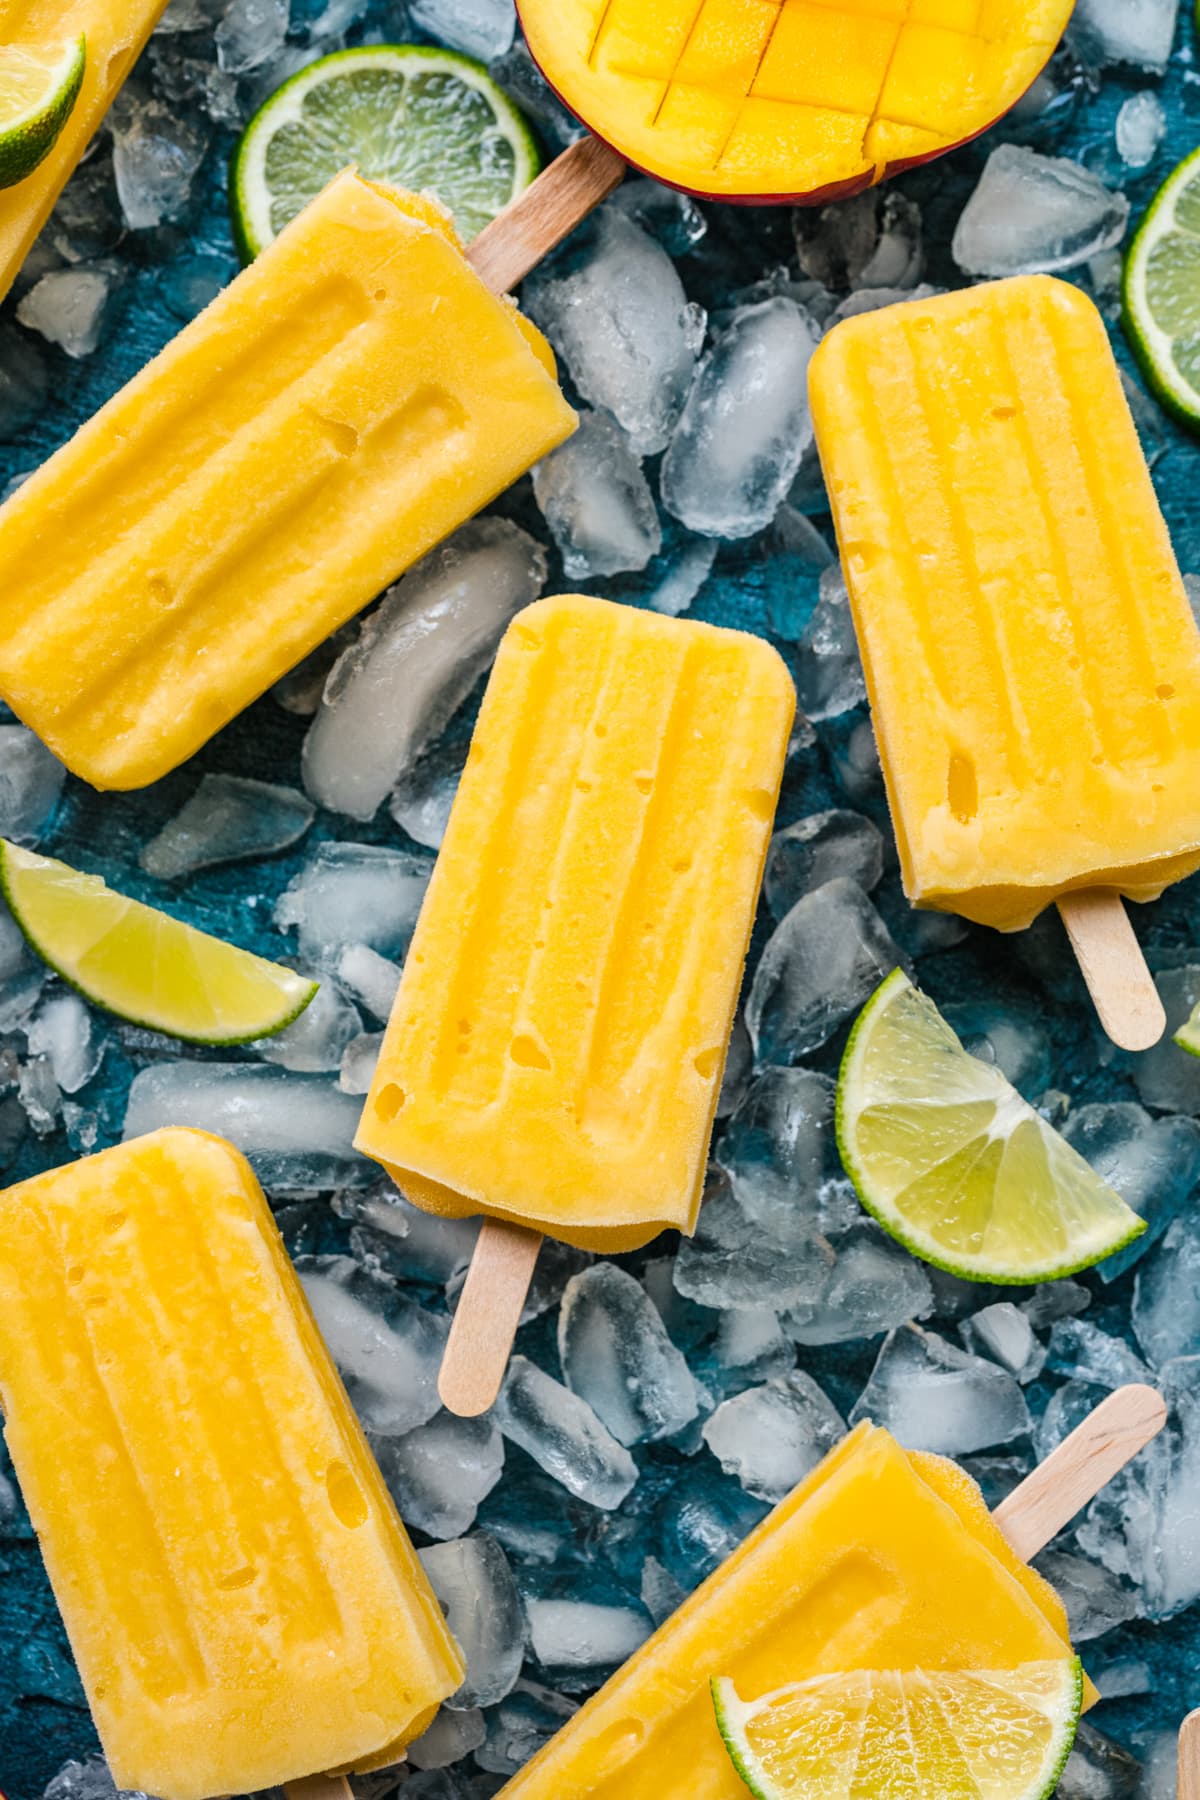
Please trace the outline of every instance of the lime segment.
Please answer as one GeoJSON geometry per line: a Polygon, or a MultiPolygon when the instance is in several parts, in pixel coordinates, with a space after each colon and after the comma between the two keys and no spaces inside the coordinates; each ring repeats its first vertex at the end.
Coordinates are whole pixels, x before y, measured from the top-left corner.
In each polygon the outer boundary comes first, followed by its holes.
{"type": "Polygon", "coordinates": [[[1127,254],[1123,286],[1123,319],[1127,335],[1152,387],[1166,406],[1191,427],[1200,429],[1200,153],[1198,149],[1176,168],[1156,194],[1127,254]]]}
{"type": "Polygon", "coordinates": [[[1092,1265],[1130,1242],[1146,1225],[993,1066],[970,1056],[928,998],[898,970],[883,982],[858,1018],[842,1060],[837,1099],[837,1132],[842,1161],[865,1207],[893,1237],[933,1265],[966,1278],[1001,1283],[1030,1283],[1055,1279],[1092,1265]]]}
{"type": "Polygon", "coordinates": [[[834,1674],[792,1684],[754,1701],[742,1701],[729,1678],[714,1679],[711,1689],[720,1732],[738,1774],[758,1800],[842,1800],[853,1795],[940,1796],[963,1800],[1039,1800],[1052,1794],[1073,1742],[1082,1700],[1082,1672],[1077,1658],[1067,1657],[1002,1671],[861,1671],[834,1674]]]}
{"type": "Polygon", "coordinates": [[[293,1020],[311,1000],[319,984],[182,923],[156,909],[113,892],[99,879],[0,840],[0,885],[17,922],[32,947],[71,985],[94,1003],[131,1022],[199,1043],[231,1044],[273,1034],[293,1020]]]}
{"type": "Polygon", "coordinates": [[[332,54],[303,69],[265,102],[245,130],[234,155],[231,190],[235,229],[247,260],[258,254],[310,200],[346,167],[353,164],[366,179],[421,193],[430,191],[454,216],[458,234],[465,242],[478,233],[537,174],[541,159],[526,122],[482,66],[454,52],[419,46],[365,46],[332,54]]]}
{"type": "Polygon", "coordinates": [[[50,153],[79,96],[86,64],[86,44],[82,34],[77,39],[40,48],[0,45],[0,189],[11,187],[27,178],[50,153]]]}

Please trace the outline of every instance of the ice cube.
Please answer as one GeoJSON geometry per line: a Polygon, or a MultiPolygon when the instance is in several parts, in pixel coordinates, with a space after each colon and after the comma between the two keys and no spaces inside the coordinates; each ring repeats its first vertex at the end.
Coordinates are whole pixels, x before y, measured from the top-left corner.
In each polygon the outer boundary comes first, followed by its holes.
{"type": "Polygon", "coordinates": [[[297,928],[300,956],[333,974],[346,947],[360,944],[395,959],[406,950],[433,866],[431,859],[378,846],[326,841],[289,884],[275,906],[275,923],[283,929],[297,928]]]}
{"type": "MultiPolygon", "coordinates": [[[[443,1704],[425,1731],[417,1738],[409,1742],[404,1753],[407,1762],[416,1771],[444,1770],[460,1762],[484,1743],[487,1733],[483,1713],[479,1709],[453,1710],[443,1704]]],[[[410,1794],[416,1790],[417,1776],[409,1788],[410,1794]]]]}
{"type": "Polygon", "coordinates": [[[724,1392],[741,1390],[746,1384],[789,1372],[795,1364],[795,1346],[783,1331],[778,1314],[771,1308],[759,1306],[725,1310],[721,1314],[713,1347],[719,1385],[724,1392]]]}
{"type": "Polygon", "coordinates": [[[734,1111],[743,1098],[753,1070],[753,1052],[743,1014],[739,1011],[735,1018],[728,1046],[715,1113],[716,1119],[724,1119],[734,1111]]]}
{"type": "Polygon", "coordinates": [[[1057,1321],[1051,1331],[1047,1359],[1049,1368],[1072,1379],[1087,1381],[1112,1391],[1128,1383],[1150,1383],[1152,1374],[1124,1341],[1081,1319],[1072,1318],[1057,1321]]]}
{"type": "Polygon", "coordinates": [[[867,690],[846,588],[846,578],[837,562],[820,573],[819,600],[798,647],[794,689],[805,719],[837,718],[865,701],[867,690]]]}
{"type": "Polygon", "coordinates": [[[1051,1548],[1038,1555],[1033,1565],[1054,1588],[1066,1607],[1072,1642],[1092,1641],[1138,1615],[1137,1598],[1111,1571],[1085,1557],[1051,1548]]]}
{"type": "Polygon", "coordinates": [[[697,247],[707,233],[707,223],[699,207],[691,196],[652,180],[626,178],[608,204],[610,209],[622,212],[661,243],[671,256],[678,257],[697,247]]]}
{"type": "Polygon", "coordinates": [[[1014,1006],[985,1000],[947,1006],[944,1015],[967,1051],[972,1055],[998,1068],[1004,1076],[1028,1098],[1035,1101],[1042,1093],[1050,1076],[1052,1065],[1051,1045],[1045,1030],[1033,1017],[1023,1014],[1014,1006]]]}
{"type": "Polygon", "coordinates": [[[364,1226],[386,1240],[386,1260],[389,1271],[402,1279],[424,1281],[442,1285],[464,1272],[471,1259],[479,1230],[479,1219],[442,1218],[412,1205],[389,1183],[358,1192],[353,1191],[335,1198],[335,1208],[341,1215],[364,1226]]]}
{"type": "Polygon", "coordinates": [[[655,1556],[648,1556],[644,1561],[640,1586],[640,1596],[643,1604],[656,1628],[675,1612],[686,1598],[686,1591],[655,1556]]]}
{"type": "Polygon", "coordinates": [[[541,1667],[554,1671],[601,1670],[617,1667],[635,1653],[652,1633],[651,1619],[640,1607],[608,1605],[589,1600],[563,1597],[530,1598],[526,1601],[532,1654],[541,1667]]]}
{"type": "Polygon", "coordinates": [[[66,774],[65,768],[31,731],[20,725],[0,723],[0,837],[24,844],[36,844],[48,827],[60,797],[66,774]]]}
{"type": "Polygon", "coordinates": [[[678,616],[689,608],[707,581],[715,562],[718,546],[714,538],[694,537],[687,540],[672,560],[669,570],[645,598],[647,607],[668,616],[678,616]]]}
{"type": "MultiPolygon", "coordinates": [[[[847,797],[857,805],[880,793],[883,786],[881,766],[874,734],[870,722],[863,720],[853,725],[843,742],[835,743],[832,749],[832,760],[837,779],[847,797]]],[[[933,923],[945,924],[941,919],[933,923]]]]}
{"type": "Polygon", "coordinates": [[[0,1033],[7,1033],[23,1025],[41,993],[46,977],[46,966],[31,950],[4,901],[0,897],[0,1033]]]}
{"type": "Polygon", "coordinates": [[[458,1538],[473,1526],[479,1506],[500,1480],[504,1463],[503,1437],[490,1417],[465,1419],[441,1410],[420,1427],[401,1437],[387,1436],[373,1437],[372,1442],[384,1479],[402,1517],[411,1526],[438,1540],[458,1538]]]}
{"type": "Polygon", "coordinates": [[[628,1451],[616,1441],[586,1402],[525,1358],[514,1355],[493,1414],[505,1437],[527,1452],[544,1471],[585,1503],[607,1511],[619,1506],[637,1482],[638,1469],[628,1451]]]}
{"type": "Polygon", "coordinates": [[[830,1249],[821,1278],[811,1282],[803,1300],[789,1307],[783,1317],[784,1328],[798,1344],[809,1346],[835,1344],[879,1336],[908,1321],[927,1317],[933,1310],[933,1293],[927,1274],[911,1255],[890,1241],[877,1227],[865,1220],[840,1237],[830,1249]]]}
{"type": "Polygon", "coordinates": [[[577,1703],[537,1683],[521,1680],[512,1692],[488,1717],[488,1734],[486,1742],[476,1753],[476,1761],[482,1769],[500,1775],[514,1774],[534,1756],[578,1709],[577,1703]]]}
{"type": "Polygon", "coordinates": [[[343,986],[352,993],[377,1020],[386,1021],[390,1014],[400,980],[401,971],[398,964],[365,944],[352,944],[345,949],[338,960],[337,975],[343,986]]]}
{"type": "Polygon", "coordinates": [[[718,1162],[737,1180],[742,1190],[792,1208],[799,1199],[815,1195],[821,1182],[836,1166],[832,1143],[833,1087],[828,1077],[809,1070],[771,1067],[760,1070],[751,1082],[720,1137],[715,1154],[718,1162]]]}
{"type": "Polygon", "coordinates": [[[561,554],[565,576],[574,581],[624,571],[641,571],[662,547],[662,532],[650,488],[624,431],[608,413],[583,410],[577,432],[535,466],[532,475],[535,498],[561,554]]]}
{"type": "Polygon", "coordinates": [[[350,1038],[343,1050],[339,1067],[338,1086],[341,1091],[354,1095],[365,1095],[369,1090],[382,1047],[384,1032],[362,1032],[350,1038]]]}
{"type": "Polygon", "coordinates": [[[509,1562],[499,1543],[485,1531],[419,1551],[420,1559],[467,1664],[463,1685],[445,1703],[450,1709],[462,1711],[497,1704],[512,1690],[520,1674],[526,1638],[526,1624],[521,1599],[509,1562]]]}
{"type": "Polygon", "coordinates": [[[33,1130],[37,1136],[48,1136],[56,1130],[61,1116],[62,1098],[49,1056],[33,1055],[20,1068],[18,1080],[18,1097],[33,1130]]]}
{"type": "Polygon", "coordinates": [[[1077,1729],[1072,1750],[1060,1778],[1056,1792],[1058,1800],[1132,1800],[1138,1789],[1139,1765],[1129,1752],[1085,1721],[1081,1721],[1077,1729]]]}
{"type": "Polygon", "coordinates": [[[409,9],[413,22],[451,47],[482,61],[489,61],[504,55],[511,47],[515,35],[516,15],[513,0],[409,0],[409,9]]]}
{"type": "Polygon", "coordinates": [[[679,276],[665,250],[618,207],[608,206],[598,215],[590,248],[572,274],[537,273],[524,287],[525,307],[560,352],[583,399],[613,415],[626,432],[636,455],[651,455],[664,448],[683,406],[704,336],[705,314],[701,308],[688,303],[679,276]]]}
{"type": "Polygon", "coordinates": [[[75,1094],[98,1072],[104,1055],[105,1045],[92,1012],[76,994],[59,990],[44,998],[26,1027],[30,1055],[47,1058],[58,1087],[65,1093],[75,1094]]]}
{"type": "Polygon", "coordinates": [[[43,1800],[152,1800],[137,1790],[118,1790],[106,1763],[101,1755],[93,1755],[82,1761],[70,1760],[63,1764],[44,1790],[43,1800]]]}
{"type": "Polygon", "coordinates": [[[584,127],[570,114],[546,81],[533,59],[523,38],[517,37],[509,51],[490,65],[489,74],[527,117],[536,124],[540,136],[551,147],[559,151],[584,136],[584,127]]]}
{"type": "Polygon", "coordinates": [[[365,821],[371,818],[396,782],[454,714],[491,661],[511,616],[539,596],[546,578],[546,553],[523,530],[506,520],[487,518],[469,522],[404,575],[363,623],[359,634],[334,665],[303,747],[302,770],[305,789],[321,806],[365,821]]]}
{"type": "Polygon", "coordinates": [[[727,1473],[735,1475],[749,1493],[773,1503],[780,1500],[809,1473],[846,1431],[845,1422],[821,1388],[805,1373],[798,1369],[741,1393],[721,1403],[703,1427],[703,1439],[727,1473]]]}
{"type": "Polygon", "coordinates": [[[791,214],[800,270],[826,287],[835,290],[883,287],[913,289],[920,281],[923,265],[921,215],[916,203],[892,189],[883,194],[874,189],[819,209],[798,208],[791,214]]]}
{"type": "Polygon", "coordinates": [[[992,151],[979,182],[960,217],[953,236],[952,255],[960,268],[977,275],[1004,276],[1069,269],[1122,241],[1129,216],[1129,205],[1123,194],[1111,192],[1098,177],[1068,159],[1044,156],[1026,147],[1004,143],[992,151]]]}
{"type": "Polygon", "coordinates": [[[770,842],[763,884],[768,905],[776,920],[781,920],[801,898],[838,876],[854,879],[865,892],[875,887],[882,876],[884,846],[880,831],[870,820],[852,811],[832,810],[808,816],[776,833],[770,842]]]}
{"type": "Polygon", "coordinates": [[[1039,1460],[1043,1460],[1078,1427],[1104,1398],[1104,1389],[1084,1380],[1070,1380],[1053,1393],[1035,1427],[1034,1442],[1039,1460]]]}
{"type": "Polygon", "coordinates": [[[362,1021],[355,1007],[338,989],[334,983],[326,981],[319,986],[315,995],[296,1020],[279,1033],[256,1041],[253,1047],[265,1060],[297,1072],[320,1073],[339,1071],[347,1045],[361,1032],[362,1021]]]}
{"type": "Polygon", "coordinates": [[[1174,0],[1077,0],[1068,33],[1070,45],[1086,66],[1097,68],[1112,64],[1126,64],[1158,74],[1165,72],[1173,43],[1179,9],[1174,0]]]}
{"type": "Polygon", "coordinates": [[[778,924],[757,965],[746,1008],[746,1021],[758,1059],[769,1062],[788,1063],[823,1045],[903,959],[879,915],[858,883],[840,875],[801,899],[778,924]]]}
{"type": "Polygon", "coordinates": [[[807,370],[818,335],[812,320],[795,302],[779,297],[739,310],[702,360],[664,458],[660,479],[664,506],[688,528],[708,536],[746,538],[768,525],[785,498],[813,432],[807,397],[807,370]]]}
{"type": "Polygon", "coordinates": [[[1149,1728],[1133,1733],[1131,1739],[1143,1764],[1137,1790],[1138,1800],[1177,1800],[1178,1731],[1174,1729],[1149,1728]]]}
{"type": "Polygon", "coordinates": [[[1161,1242],[1139,1268],[1134,1289],[1131,1320],[1139,1345],[1152,1364],[1160,1365],[1173,1359],[1200,1355],[1200,1216],[1193,1210],[1173,1220],[1161,1242]]]}
{"type": "Polygon", "coordinates": [[[354,1152],[352,1142],[361,1108],[353,1098],[340,1092],[328,1077],[240,1063],[168,1061],[140,1070],[130,1088],[123,1133],[125,1140],[168,1126],[189,1126],[229,1138],[248,1158],[267,1189],[311,1191],[343,1185],[365,1185],[374,1179],[374,1166],[354,1152]]]}
{"type": "Polygon", "coordinates": [[[156,99],[146,99],[128,86],[109,114],[114,142],[113,166],[118,196],[127,225],[134,230],[148,229],[179,216],[188,202],[193,182],[207,149],[207,134],[187,117],[173,111],[156,99]]]}
{"type": "Polygon", "coordinates": [[[1166,1012],[1166,1029],[1160,1041],[1152,1049],[1131,1057],[1132,1075],[1140,1098],[1146,1106],[1158,1110],[1200,1115],[1200,1060],[1173,1043],[1173,1035],[1188,1019],[1192,1010],[1200,1001],[1200,965],[1188,964],[1162,971],[1155,976],[1155,983],[1166,1012]]]}
{"type": "Polygon", "coordinates": [[[1118,113],[1115,130],[1117,148],[1123,162],[1132,169],[1141,170],[1151,163],[1167,130],[1166,116],[1161,102],[1155,94],[1144,90],[1127,98],[1118,113]]]}
{"type": "Polygon", "coordinates": [[[695,1234],[681,1245],[674,1269],[675,1286],[682,1295],[710,1308],[724,1310],[766,1305],[778,1310],[800,1303],[825,1271],[827,1253],[819,1244],[816,1194],[783,1196],[765,1187],[735,1180],[718,1170],[707,1185],[695,1234]]]}
{"type": "Polygon", "coordinates": [[[674,1436],[697,1415],[695,1385],[683,1354],[671,1342],[658,1311],[636,1278],[608,1262],[598,1262],[571,1279],[564,1292],[558,1323],[558,1349],[567,1387],[584,1399],[621,1445],[674,1436]]]}
{"type": "Polygon", "coordinates": [[[1025,1399],[1014,1377],[994,1363],[965,1353],[935,1334],[906,1326],[889,1334],[882,1347],[867,1386],[849,1415],[852,1426],[866,1417],[888,1428],[904,1446],[957,1457],[1012,1441],[1030,1432],[1032,1421],[1025,1399]]]}
{"type": "Polygon", "coordinates": [[[272,699],[285,711],[299,717],[311,717],[316,713],[331,669],[344,650],[358,638],[359,622],[350,622],[331,635],[270,689],[272,699]]]}
{"type": "Polygon", "coordinates": [[[288,0],[231,0],[215,33],[215,42],[220,69],[239,76],[256,69],[271,59],[283,46],[288,24],[288,0]]]}
{"type": "Polygon", "coordinates": [[[297,1258],[297,1268],[314,1317],[364,1428],[377,1435],[400,1437],[428,1423],[440,1409],[436,1382],[448,1332],[447,1321],[424,1310],[400,1291],[394,1282],[343,1255],[297,1258]]]}
{"type": "Polygon", "coordinates": [[[414,842],[435,849],[440,848],[469,748],[469,740],[463,739],[453,744],[437,746],[424,752],[400,778],[389,800],[389,813],[414,842]]]}
{"type": "Polygon", "coordinates": [[[1062,1128],[1064,1137],[1147,1223],[1147,1230],[1129,1245],[1100,1264],[1098,1272],[1107,1283],[1138,1261],[1160,1238],[1189,1197],[1200,1175],[1200,1125],[1190,1118],[1151,1119],[1142,1107],[1128,1101],[1086,1104],[1071,1111],[1062,1128]]]}
{"type": "Polygon", "coordinates": [[[139,856],[140,866],[149,874],[163,880],[177,879],[203,868],[262,857],[289,847],[300,839],[312,823],[315,811],[310,801],[296,789],[238,776],[208,773],[185,804],[143,848],[139,856]]]}
{"type": "Polygon", "coordinates": [[[972,1353],[989,1358],[1008,1370],[1023,1385],[1035,1379],[1045,1364],[1046,1352],[1035,1336],[1028,1315],[1011,1302],[997,1302],[980,1310],[962,1322],[959,1329],[965,1345],[972,1353]]]}
{"type": "Polygon", "coordinates": [[[1063,1279],[1042,1284],[1036,1288],[1031,1296],[1020,1303],[1020,1309],[1028,1318],[1035,1330],[1054,1323],[1057,1319],[1075,1316],[1088,1309],[1092,1297],[1088,1289],[1075,1280],[1063,1279]]]}
{"type": "Polygon", "coordinates": [[[76,359],[87,357],[98,347],[103,334],[116,284],[115,265],[98,264],[49,270],[22,296],[15,314],[19,323],[38,333],[76,359]]]}

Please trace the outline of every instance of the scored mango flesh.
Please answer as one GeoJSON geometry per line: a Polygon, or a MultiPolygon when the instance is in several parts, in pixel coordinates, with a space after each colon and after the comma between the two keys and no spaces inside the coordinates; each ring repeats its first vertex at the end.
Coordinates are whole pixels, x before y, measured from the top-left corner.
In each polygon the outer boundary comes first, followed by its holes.
{"type": "Polygon", "coordinates": [[[939,154],[985,129],[1019,99],[1049,58],[1071,14],[1071,0],[520,0],[528,45],[551,84],[590,128],[637,167],[683,189],[726,199],[817,200],[858,189],[899,168],[939,154]]]}

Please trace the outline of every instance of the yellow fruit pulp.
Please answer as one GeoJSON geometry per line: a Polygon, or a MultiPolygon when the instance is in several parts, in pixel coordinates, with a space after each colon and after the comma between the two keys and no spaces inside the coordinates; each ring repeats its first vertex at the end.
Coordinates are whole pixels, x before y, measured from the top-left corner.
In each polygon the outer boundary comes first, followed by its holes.
{"type": "Polygon", "coordinates": [[[529,46],[552,85],[587,124],[636,166],[688,190],[728,198],[814,198],[881,179],[890,166],[927,159],[976,134],[1014,105],[1048,59],[1069,18],[1072,0],[519,0],[529,46]]]}
{"type": "Polygon", "coordinates": [[[588,1247],[631,1248],[670,1226],[691,1230],[794,709],[794,685],[776,652],[755,637],[583,597],[561,596],[529,606],[510,625],[493,671],[445,839],[412,944],[357,1139],[358,1148],[385,1164],[411,1200],[434,1211],[494,1214],[588,1247]]]}
{"type": "Polygon", "coordinates": [[[560,395],[549,350],[508,301],[488,292],[433,213],[345,172],[329,185],[246,271],[0,509],[0,694],[72,770],[99,787],[140,787],[170,771],[410,565],[573,430],[576,418],[560,395]]]}
{"type": "Polygon", "coordinates": [[[316,1329],[258,1184],[242,1157],[219,1138],[168,1129],[30,1180],[0,1196],[0,1389],[10,1450],[116,1784],[179,1800],[254,1790],[345,1765],[364,1769],[393,1759],[461,1681],[463,1664],[316,1329]]]}
{"type": "Polygon", "coordinates": [[[913,900],[1007,930],[1020,929],[1058,896],[1075,887],[1113,887],[1134,900],[1148,900],[1200,865],[1200,639],[1101,317],[1079,289],[1047,277],[1025,277],[888,308],[841,324],[824,339],[809,368],[812,409],[863,659],[907,893],[913,900]]]}

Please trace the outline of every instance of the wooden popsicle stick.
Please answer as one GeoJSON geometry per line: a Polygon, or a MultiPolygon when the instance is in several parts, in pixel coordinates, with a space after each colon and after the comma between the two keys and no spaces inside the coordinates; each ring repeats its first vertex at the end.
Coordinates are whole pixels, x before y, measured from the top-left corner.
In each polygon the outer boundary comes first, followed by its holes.
{"type": "Polygon", "coordinates": [[[1026,1562],[1045,1548],[1108,1481],[1152,1440],[1165,1424],[1167,1409],[1161,1395],[1148,1385],[1130,1384],[1113,1392],[995,1509],[993,1516],[1014,1551],[1026,1562]]]}
{"type": "Polygon", "coordinates": [[[1200,1709],[1195,1709],[1185,1718],[1180,1730],[1178,1753],[1177,1800],[1200,1800],[1200,1709]]]}
{"type": "Polygon", "coordinates": [[[286,1783],[283,1790],[290,1800],[354,1800],[353,1790],[348,1777],[344,1775],[313,1775],[286,1783]]]}
{"type": "Polygon", "coordinates": [[[1106,1033],[1121,1048],[1135,1051],[1147,1049],[1159,1041],[1167,1025],[1164,1008],[1119,894],[1109,889],[1082,889],[1062,895],[1057,904],[1082,973],[1106,1033]]]}
{"type": "Polygon", "coordinates": [[[446,1408],[461,1417],[474,1417],[488,1410],[499,1393],[540,1247],[542,1235],[497,1219],[485,1217],[456,1310],[439,1375],[439,1395],[446,1408]]]}
{"type": "Polygon", "coordinates": [[[555,160],[473,240],[466,253],[468,260],[493,292],[507,293],[619,185],[627,169],[623,159],[596,138],[587,137],[572,145],[555,160]]]}

